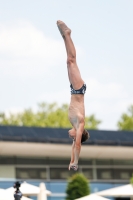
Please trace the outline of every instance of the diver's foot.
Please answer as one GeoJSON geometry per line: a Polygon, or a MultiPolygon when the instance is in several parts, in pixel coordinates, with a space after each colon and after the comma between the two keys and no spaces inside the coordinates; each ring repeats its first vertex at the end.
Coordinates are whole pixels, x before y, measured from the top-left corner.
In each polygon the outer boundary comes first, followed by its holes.
{"type": "Polygon", "coordinates": [[[72,170],[76,171],[78,170],[78,165],[73,164],[73,165],[70,166],[70,169],[74,169],[72,170]]]}
{"type": "Polygon", "coordinates": [[[57,24],[58,28],[63,38],[65,38],[66,35],[70,35],[71,33],[71,29],[68,28],[65,23],[59,20],[58,19],[57,24]]]}

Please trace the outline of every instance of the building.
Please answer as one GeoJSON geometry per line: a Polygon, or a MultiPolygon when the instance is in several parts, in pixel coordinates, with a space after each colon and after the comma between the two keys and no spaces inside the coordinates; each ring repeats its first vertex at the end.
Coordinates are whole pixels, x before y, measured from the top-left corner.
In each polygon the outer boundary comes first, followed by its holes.
{"type": "MultiPolygon", "coordinates": [[[[72,142],[68,135],[68,129],[58,128],[48,128],[26,127],[4,126],[0,126],[0,188],[6,188],[11,187],[16,179],[22,181],[26,181],[35,185],[39,185],[40,182],[45,182],[47,189],[53,193],[49,200],[63,200],[65,196],[65,192],[67,183],[67,178],[76,172],[67,170],[70,161],[71,147],[72,142]]],[[[128,183],[133,173],[133,132],[125,131],[111,131],[93,130],[89,130],[90,135],[90,139],[82,145],[79,163],[79,172],[82,172],[90,181],[91,191],[96,192],[116,186],[128,183]]]]}

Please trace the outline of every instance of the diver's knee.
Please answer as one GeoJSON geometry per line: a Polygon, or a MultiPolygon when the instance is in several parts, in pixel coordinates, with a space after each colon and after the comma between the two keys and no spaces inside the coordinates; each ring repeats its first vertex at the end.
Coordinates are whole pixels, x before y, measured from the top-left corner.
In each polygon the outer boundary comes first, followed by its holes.
{"type": "Polygon", "coordinates": [[[68,56],[67,61],[67,65],[71,65],[70,66],[74,64],[75,62],[76,64],[76,56],[74,55],[70,55],[72,56],[68,56]]]}

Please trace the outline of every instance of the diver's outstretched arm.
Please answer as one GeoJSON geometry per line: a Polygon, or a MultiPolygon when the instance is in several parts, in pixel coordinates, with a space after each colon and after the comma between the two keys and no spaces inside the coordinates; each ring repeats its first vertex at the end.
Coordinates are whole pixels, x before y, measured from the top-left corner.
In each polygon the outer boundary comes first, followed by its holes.
{"type": "Polygon", "coordinates": [[[71,154],[71,160],[69,166],[69,171],[71,167],[71,166],[74,162],[74,156],[75,158],[74,154],[75,144],[75,140],[73,140],[71,154]]]}
{"type": "Polygon", "coordinates": [[[84,128],[84,123],[80,123],[79,128],[77,130],[76,139],[74,147],[74,162],[69,165],[71,170],[72,168],[75,172],[78,168],[78,163],[81,147],[81,141],[82,135],[84,128]]]}

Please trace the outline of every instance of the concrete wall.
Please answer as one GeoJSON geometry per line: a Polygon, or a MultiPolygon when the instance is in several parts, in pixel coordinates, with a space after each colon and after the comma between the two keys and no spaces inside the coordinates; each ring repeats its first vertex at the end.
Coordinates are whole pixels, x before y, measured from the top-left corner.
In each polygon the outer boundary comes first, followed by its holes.
{"type": "Polygon", "coordinates": [[[15,178],[15,167],[12,165],[9,166],[5,165],[1,165],[0,168],[0,178],[15,178]]]}

